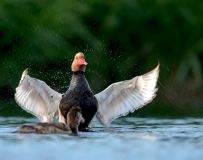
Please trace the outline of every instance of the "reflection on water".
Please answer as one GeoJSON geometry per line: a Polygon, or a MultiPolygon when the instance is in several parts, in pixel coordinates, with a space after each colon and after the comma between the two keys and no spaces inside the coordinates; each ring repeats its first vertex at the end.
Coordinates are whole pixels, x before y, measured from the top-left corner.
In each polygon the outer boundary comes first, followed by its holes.
{"type": "Polygon", "coordinates": [[[203,156],[202,147],[203,149],[203,119],[163,119],[141,118],[133,118],[129,117],[120,119],[113,123],[109,129],[105,129],[95,121],[93,123],[93,128],[92,132],[82,132],[78,137],[74,136],[60,134],[58,135],[48,135],[22,134],[12,133],[16,128],[23,124],[34,123],[38,121],[34,118],[19,118],[9,117],[11,118],[0,117],[0,159],[13,159],[17,160],[38,159],[79,159],[83,158],[91,160],[92,159],[100,160],[114,159],[119,160],[128,159],[148,159],[153,160],[161,159],[190,160],[201,159],[203,156]]]}

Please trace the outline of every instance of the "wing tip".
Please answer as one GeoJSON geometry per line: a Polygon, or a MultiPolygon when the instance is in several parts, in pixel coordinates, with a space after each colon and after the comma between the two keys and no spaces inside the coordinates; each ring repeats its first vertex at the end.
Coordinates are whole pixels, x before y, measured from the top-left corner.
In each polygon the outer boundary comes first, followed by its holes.
{"type": "Polygon", "coordinates": [[[23,83],[22,82],[28,74],[28,68],[26,68],[23,72],[18,86],[19,86],[23,83]]]}
{"type": "Polygon", "coordinates": [[[158,63],[154,70],[156,70],[158,73],[160,70],[160,63],[158,61],[158,63]]]}
{"type": "Polygon", "coordinates": [[[25,78],[28,74],[28,68],[26,68],[23,72],[19,83],[17,89],[16,87],[16,91],[14,95],[14,98],[17,104],[22,107],[21,102],[20,104],[18,94],[19,90],[18,92],[20,86],[21,86],[22,83],[25,78]]]}
{"type": "Polygon", "coordinates": [[[160,70],[160,63],[158,62],[157,66],[152,70],[142,75],[139,76],[146,76],[153,75],[157,75],[157,79],[158,79],[160,70]]]}
{"type": "Polygon", "coordinates": [[[22,81],[25,77],[26,76],[28,75],[28,68],[26,68],[23,72],[21,78],[22,81]]]}
{"type": "Polygon", "coordinates": [[[160,67],[160,63],[158,62],[157,66],[151,71],[148,73],[152,73],[157,72],[159,75],[160,67]]]}

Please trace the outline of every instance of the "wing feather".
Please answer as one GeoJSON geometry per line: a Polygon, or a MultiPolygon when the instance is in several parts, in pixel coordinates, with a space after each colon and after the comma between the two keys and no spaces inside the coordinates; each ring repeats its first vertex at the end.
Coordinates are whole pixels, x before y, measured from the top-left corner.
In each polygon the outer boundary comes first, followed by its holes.
{"type": "Polygon", "coordinates": [[[159,63],[156,68],[149,72],[143,75],[132,78],[134,79],[118,82],[111,85],[101,92],[95,95],[98,101],[98,110],[96,115],[98,120],[105,126],[107,126],[115,119],[119,117],[124,116],[131,112],[131,113],[149,103],[156,97],[156,93],[158,89],[157,87],[156,89],[157,82],[159,75],[159,63]]]}
{"type": "Polygon", "coordinates": [[[62,94],[59,93],[50,88],[46,83],[38,79],[30,77],[28,74],[28,70],[26,69],[23,73],[21,79],[17,88],[16,87],[15,99],[17,104],[23,109],[29,113],[30,113],[38,118],[43,122],[50,122],[52,121],[55,114],[58,110],[59,104],[62,97],[62,94]]]}

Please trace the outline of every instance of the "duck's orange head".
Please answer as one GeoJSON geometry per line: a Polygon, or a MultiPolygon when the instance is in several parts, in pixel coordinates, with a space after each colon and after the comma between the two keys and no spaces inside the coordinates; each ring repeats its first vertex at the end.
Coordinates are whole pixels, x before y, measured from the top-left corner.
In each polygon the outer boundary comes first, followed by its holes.
{"type": "Polygon", "coordinates": [[[73,61],[71,67],[72,72],[75,72],[80,71],[85,72],[86,66],[88,63],[86,62],[84,54],[82,52],[78,52],[75,56],[73,61]]]}

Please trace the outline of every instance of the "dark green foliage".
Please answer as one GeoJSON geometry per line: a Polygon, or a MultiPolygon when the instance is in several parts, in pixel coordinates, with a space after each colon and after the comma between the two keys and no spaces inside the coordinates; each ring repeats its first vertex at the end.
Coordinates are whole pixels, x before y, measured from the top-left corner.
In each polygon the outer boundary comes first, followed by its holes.
{"type": "Polygon", "coordinates": [[[31,76],[41,79],[47,82],[50,86],[58,91],[63,92],[67,89],[70,76],[70,65],[73,57],[76,52],[81,51],[85,53],[89,63],[87,71],[87,77],[93,90],[96,92],[103,89],[113,82],[131,78],[134,76],[147,72],[159,62],[161,66],[161,70],[159,84],[159,103],[171,103],[178,106],[197,105],[196,100],[201,109],[203,96],[202,89],[203,35],[203,1],[199,0],[194,1],[188,0],[181,0],[177,1],[173,0],[122,0],[114,1],[92,0],[59,0],[55,1],[51,0],[0,0],[0,97],[0,101],[13,101],[14,91],[19,81],[22,71],[29,66],[31,76]],[[196,97],[195,101],[190,97],[196,97]],[[181,98],[181,102],[177,101],[181,98]],[[184,101],[190,99],[192,101],[184,101]]]}

